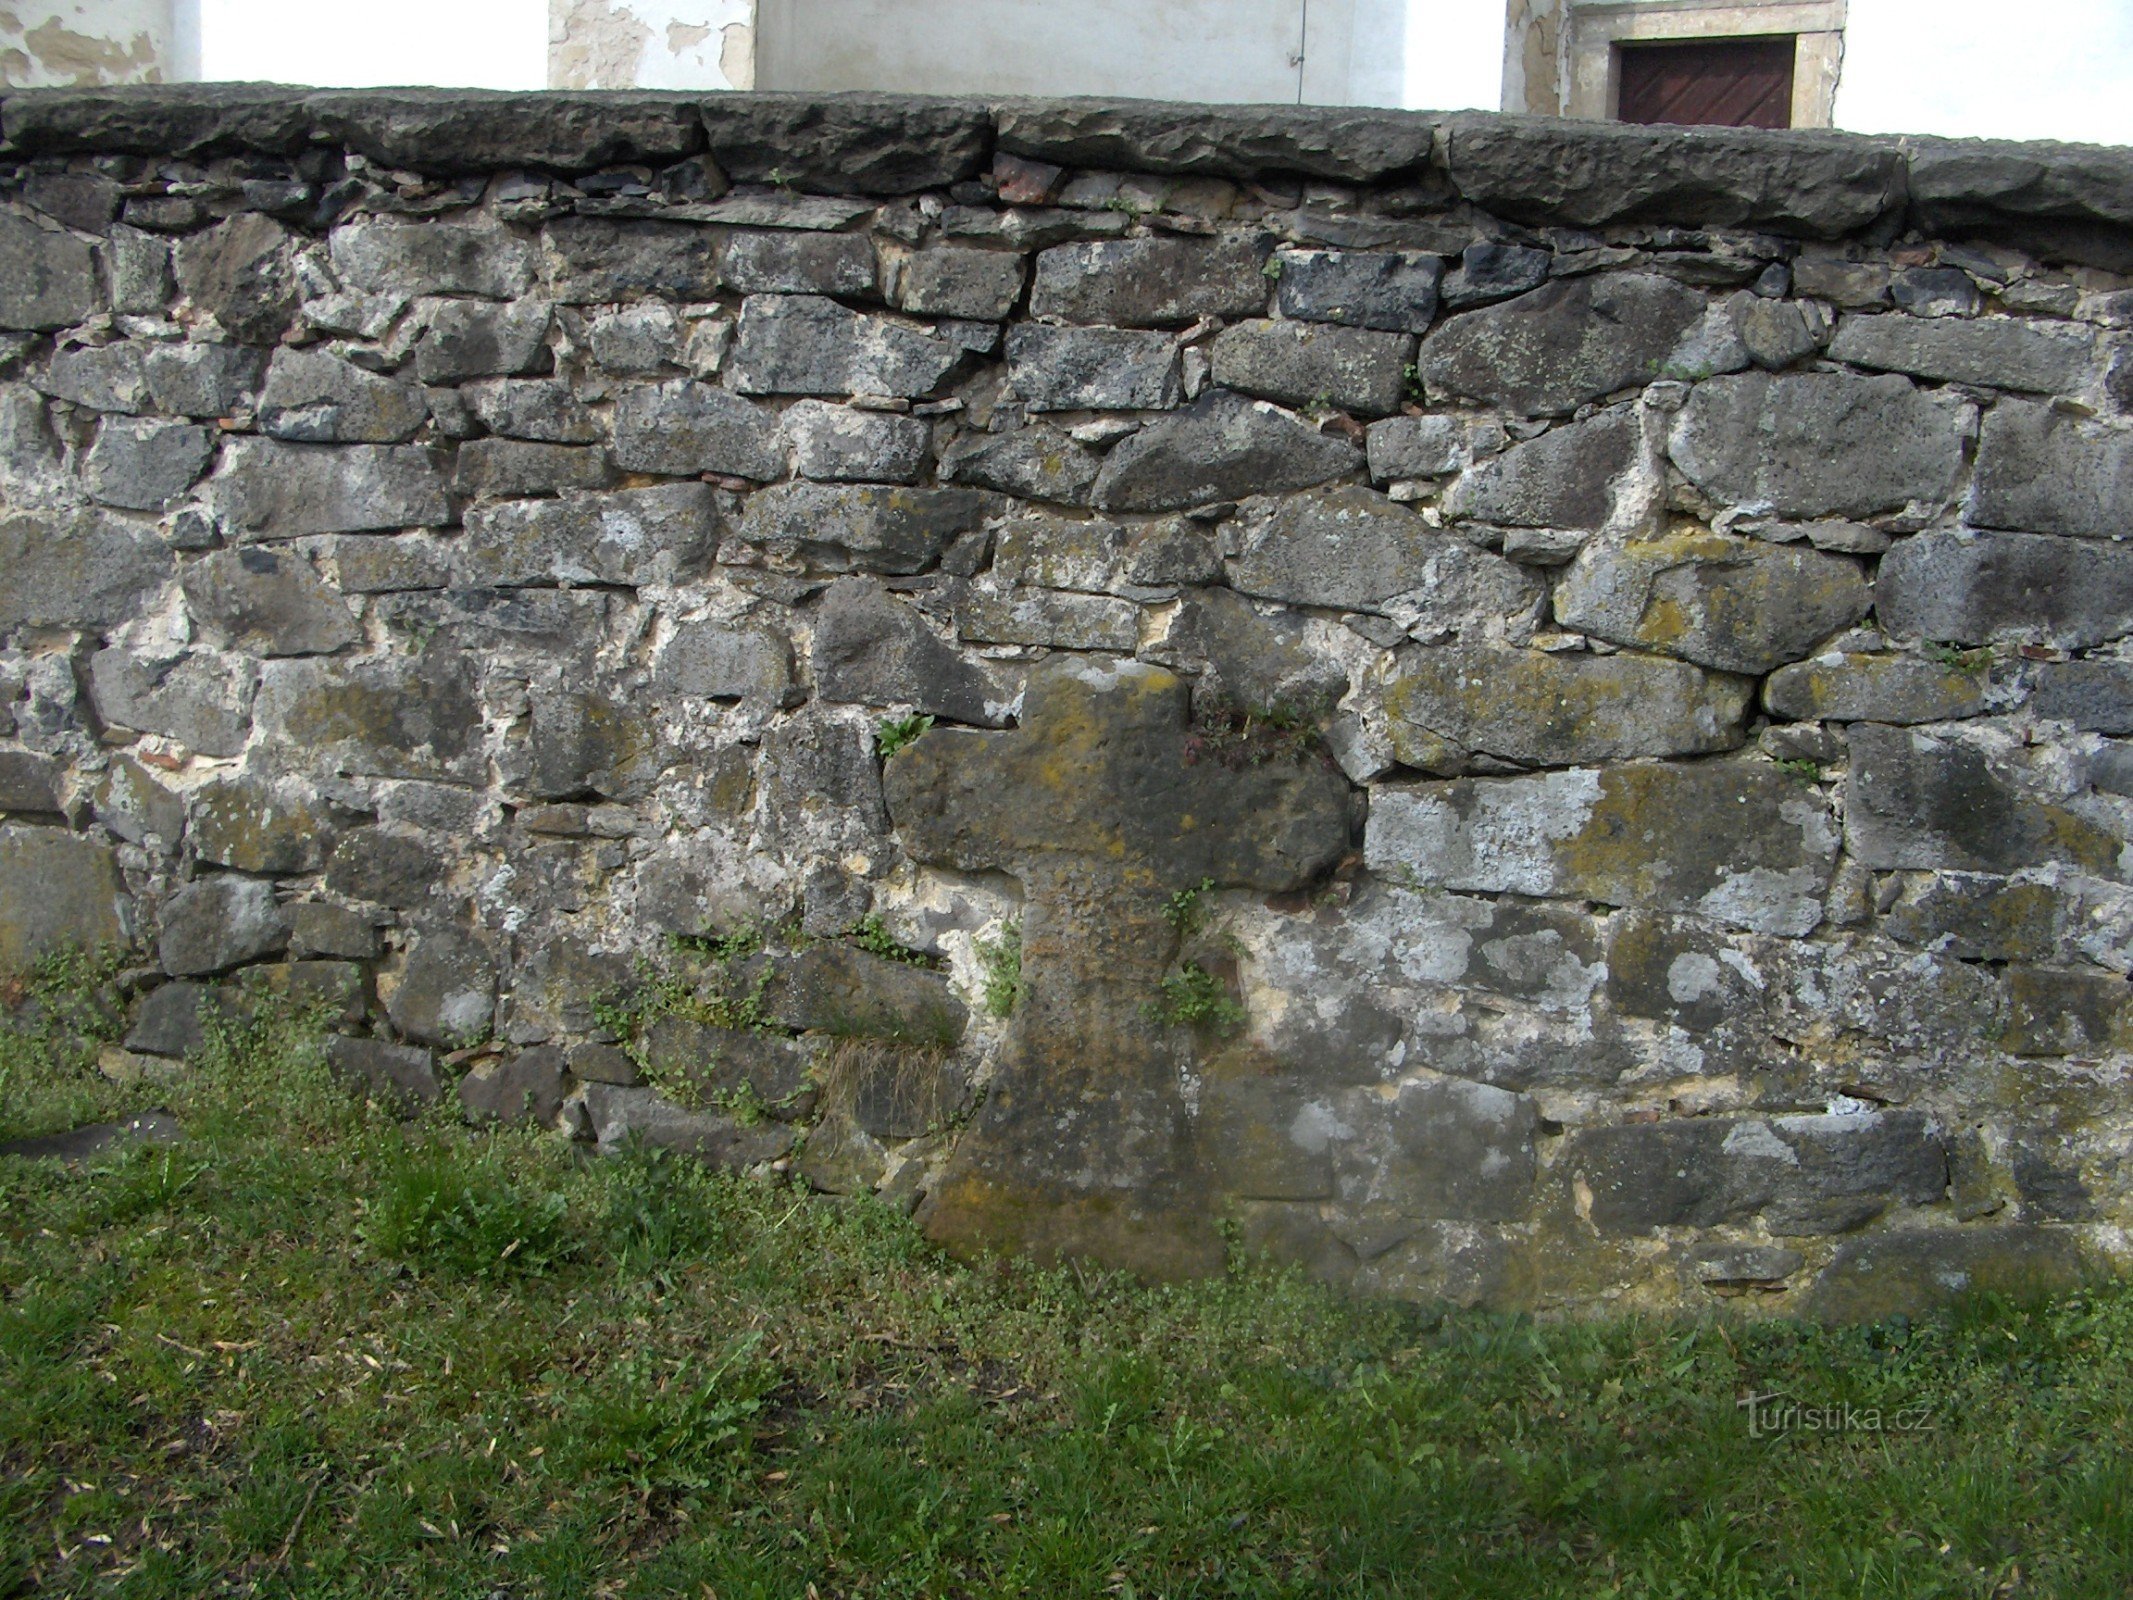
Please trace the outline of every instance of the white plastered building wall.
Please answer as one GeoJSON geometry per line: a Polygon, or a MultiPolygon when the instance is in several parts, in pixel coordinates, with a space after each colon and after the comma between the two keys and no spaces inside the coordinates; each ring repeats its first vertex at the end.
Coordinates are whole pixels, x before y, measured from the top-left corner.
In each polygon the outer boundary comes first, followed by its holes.
{"type": "Polygon", "coordinates": [[[762,88],[825,92],[852,89],[941,94],[1098,95],[1196,101],[1399,105],[1404,91],[1407,0],[550,0],[550,83],[556,87],[762,88]]]}
{"type": "Polygon", "coordinates": [[[197,0],[0,0],[0,86],[15,88],[59,87],[192,81],[199,76],[199,17],[197,0]]]}
{"type": "Polygon", "coordinates": [[[1796,37],[1791,126],[1803,128],[1832,127],[1843,58],[1847,0],[1569,0],[1508,0],[1504,61],[1502,110],[1610,121],[1618,114],[1618,46],[1651,41],[1710,40],[1789,34],[1796,37]]]}

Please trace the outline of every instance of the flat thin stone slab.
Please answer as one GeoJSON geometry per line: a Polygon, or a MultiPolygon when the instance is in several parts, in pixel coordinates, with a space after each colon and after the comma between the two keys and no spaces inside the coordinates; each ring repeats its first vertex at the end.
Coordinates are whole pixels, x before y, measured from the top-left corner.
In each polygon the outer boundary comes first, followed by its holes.
{"type": "Polygon", "coordinates": [[[92,1124],[57,1134],[0,1142],[0,1156],[28,1160],[58,1160],[72,1167],[114,1148],[136,1144],[173,1145],[182,1141],[183,1133],[176,1119],[164,1111],[153,1111],[121,1121],[92,1124]]]}

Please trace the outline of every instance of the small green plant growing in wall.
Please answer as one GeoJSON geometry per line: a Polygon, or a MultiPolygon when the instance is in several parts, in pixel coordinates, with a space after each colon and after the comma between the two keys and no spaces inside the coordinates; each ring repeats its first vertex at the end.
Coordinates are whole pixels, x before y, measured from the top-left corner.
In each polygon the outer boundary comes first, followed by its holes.
{"type": "Polygon", "coordinates": [[[988,1015],[1004,1019],[1011,1014],[1024,993],[1025,985],[1022,973],[1022,931],[1019,923],[1005,926],[997,939],[977,939],[974,944],[981,968],[983,1006],[988,1015]]]}
{"type": "Polygon", "coordinates": [[[1817,763],[1809,758],[1801,757],[1777,760],[1774,764],[1789,776],[1803,783],[1814,784],[1820,781],[1820,769],[1817,763]]]}
{"type": "Polygon", "coordinates": [[[934,958],[901,944],[888,929],[882,915],[877,912],[869,912],[855,921],[847,931],[847,936],[863,951],[878,958],[930,969],[936,965],[934,958]]]}
{"type": "Polygon", "coordinates": [[[1930,660],[1946,669],[1971,676],[1982,676],[1991,668],[1992,652],[1985,648],[1969,649],[1938,642],[1928,642],[1923,647],[1923,652],[1930,660]]]}
{"type": "Polygon", "coordinates": [[[1178,973],[1161,980],[1160,997],[1146,1008],[1152,1019],[1168,1025],[1210,1029],[1224,1036],[1232,1035],[1248,1020],[1245,1010],[1232,998],[1221,981],[1198,962],[1186,962],[1178,973]]]}
{"type": "Polygon", "coordinates": [[[1164,906],[1163,915],[1181,939],[1190,939],[1205,926],[1207,911],[1204,898],[1216,888],[1213,878],[1203,878],[1198,884],[1170,895],[1164,906]]]}
{"type": "Polygon", "coordinates": [[[884,719],[877,726],[877,749],[881,759],[885,762],[916,741],[933,727],[935,720],[932,715],[912,715],[907,717],[884,719]]]}

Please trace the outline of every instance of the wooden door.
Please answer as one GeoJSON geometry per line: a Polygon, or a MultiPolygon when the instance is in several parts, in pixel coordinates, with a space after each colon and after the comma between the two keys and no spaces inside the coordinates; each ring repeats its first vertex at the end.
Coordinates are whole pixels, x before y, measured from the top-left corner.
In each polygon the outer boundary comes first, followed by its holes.
{"type": "Polygon", "coordinates": [[[1790,127],[1796,38],[1789,35],[1746,39],[1639,44],[1619,46],[1619,120],[1626,122],[1781,128],[1790,127]]]}

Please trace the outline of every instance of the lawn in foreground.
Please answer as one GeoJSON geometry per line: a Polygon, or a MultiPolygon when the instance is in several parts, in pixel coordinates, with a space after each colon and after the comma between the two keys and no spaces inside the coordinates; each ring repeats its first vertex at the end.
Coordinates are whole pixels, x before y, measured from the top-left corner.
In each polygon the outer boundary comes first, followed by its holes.
{"type": "Polygon", "coordinates": [[[103,1084],[88,1063],[104,1015],[56,980],[0,1031],[0,1139],[165,1102],[188,1127],[184,1145],[119,1153],[82,1169],[0,1160],[0,1595],[601,1596],[1507,1596],[2107,1596],[2133,1592],[2133,1293],[2103,1291],[2030,1312],[1979,1302],[1948,1318],[1843,1331],[1740,1321],[1535,1322],[1352,1305],[1250,1262],[1214,1283],[1157,1290],[1079,1271],[949,1264],[888,1208],[713,1175],[685,1161],[588,1158],[552,1138],[393,1122],[328,1081],[314,1032],[288,1017],[219,1035],[181,1083],[156,1091],[103,1084]],[[1881,1416],[1882,1430],[1753,1437],[1740,1397],[1765,1392],[1881,1416]]]}

